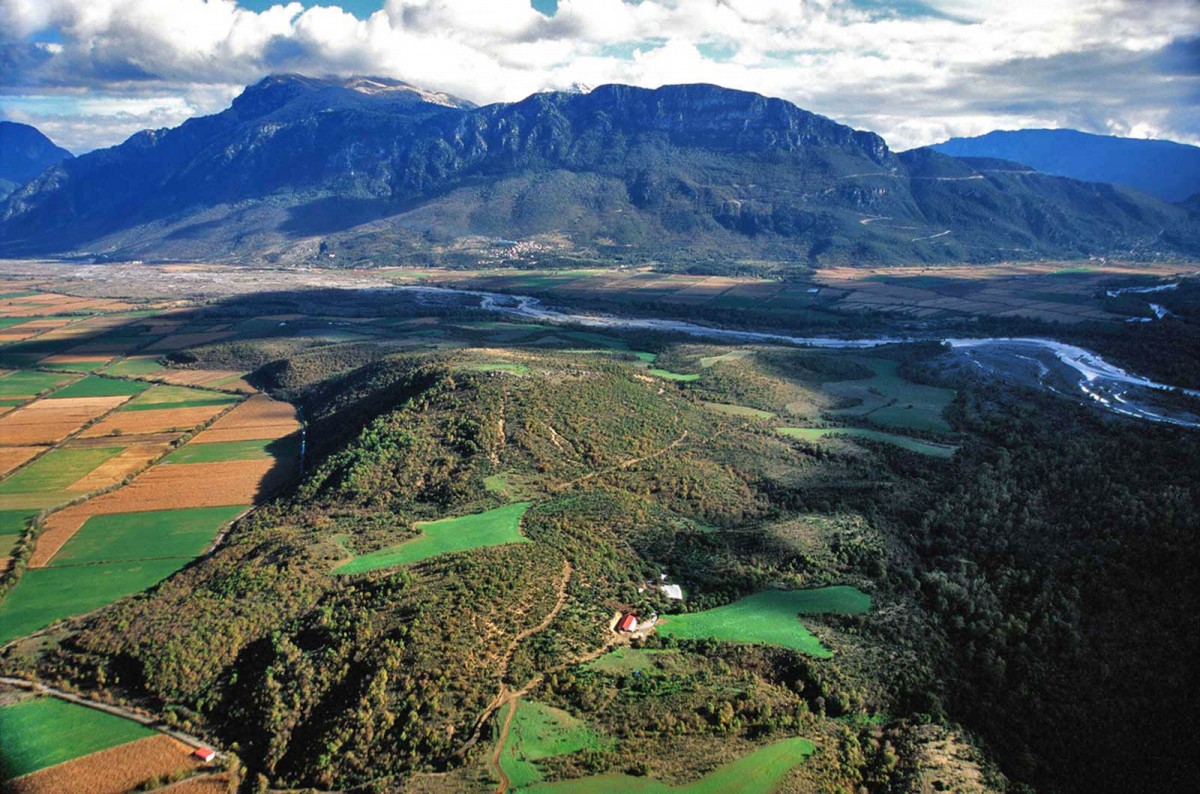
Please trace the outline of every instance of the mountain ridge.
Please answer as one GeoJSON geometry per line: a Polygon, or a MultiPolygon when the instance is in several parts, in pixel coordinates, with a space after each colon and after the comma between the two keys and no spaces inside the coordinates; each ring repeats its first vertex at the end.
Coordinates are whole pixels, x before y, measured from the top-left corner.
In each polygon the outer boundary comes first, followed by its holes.
{"type": "Polygon", "coordinates": [[[71,152],[55,144],[36,127],[11,121],[0,121],[0,200],[56,163],[73,157],[71,152]]]}
{"type": "Polygon", "coordinates": [[[479,106],[397,81],[363,77],[336,79],[276,74],[248,88],[224,111],[170,129],[142,132],[118,146],[60,164],[0,204],[0,253],[12,256],[98,253],[115,258],[309,262],[331,255],[360,264],[409,256],[436,257],[468,238],[509,239],[550,235],[577,251],[657,257],[757,257],[802,262],[991,260],[1014,256],[1079,256],[1115,253],[1200,254],[1200,233],[1193,213],[1120,188],[1092,185],[1039,174],[988,173],[930,149],[896,154],[874,133],[856,130],[778,99],[701,83],[649,89],[613,84],[584,92],[540,92],[517,102],[479,106]]]}
{"type": "Polygon", "coordinates": [[[1016,161],[1046,173],[1089,181],[1127,185],[1169,202],[1183,202],[1200,191],[1200,147],[1166,140],[1140,139],[1095,134],[1069,129],[1022,129],[993,131],[981,136],[954,138],[928,148],[957,157],[991,157],[1016,161]]]}

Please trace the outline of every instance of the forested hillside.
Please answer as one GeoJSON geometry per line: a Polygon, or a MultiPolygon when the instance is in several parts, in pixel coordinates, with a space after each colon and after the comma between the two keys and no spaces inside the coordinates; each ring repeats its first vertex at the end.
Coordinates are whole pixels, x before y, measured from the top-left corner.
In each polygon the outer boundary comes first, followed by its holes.
{"type": "Polygon", "coordinates": [[[1017,392],[948,365],[937,346],[900,347],[863,354],[685,344],[667,337],[633,338],[482,321],[467,315],[409,328],[430,346],[405,352],[359,342],[297,344],[286,337],[215,342],[173,355],[177,365],[219,367],[234,359],[259,363],[253,379],[298,404],[309,422],[308,474],[294,491],[240,522],[220,548],[150,592],[74,622],[51,643],[12,646],[3,664],[165,710],[178,725],[212,733],[267,785],[488,791],[494,778],[487,759],[511,708],[518,734],[527,718],[578,721],[581,749],[508,770],[513,780],[552,780],[618,772],[683,783],[792,736],[813,742],[813,755],[791,771],[782,790],[906,791],[938,784],[962,790],[1137,790],[1149,779],[1169,790],[1193,776],[1193,742],[1170,729],[1194,702],[1195,689],[1180,661],[1196,654],[1197,625],[1175,602],[1195,587],[1198,443],[1172,430],[1094,414],[1069,402],[1017,392]],[[779,631],[759,608],[764,592],[818,593],[829,586],[828,601],[801,616],[802,632],[794,648],[755,641],[779,631]],[[911,405],[857,414],[857,382],[904,391],[911,405]],[[662,629],[631,643],[609,630],[615,614],[662,614],[662,629]],[[696,637],[719,606],[748,615],[728,639],[696,637]],[[683,603],[645,586],[663,574],[684,587],[683,603]],[[780,424],[831,428],[832,437],[780,432],[780,424]]]}

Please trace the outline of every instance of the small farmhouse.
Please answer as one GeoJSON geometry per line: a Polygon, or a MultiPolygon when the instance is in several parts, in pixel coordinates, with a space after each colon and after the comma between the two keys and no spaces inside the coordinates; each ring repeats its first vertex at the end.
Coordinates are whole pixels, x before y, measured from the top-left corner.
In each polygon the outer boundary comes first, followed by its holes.
{"type": "Polygon", "coordinates": [[[619,619],[617,626],[617,631],[628,632],[635,632],[638,628],[638,618],[632,614],[625,614],[619,619]]]}
{"type": "Polygon", "coordinates": [[[213,749],[205,747],[200,747],[193,752],[193,756],[206,763],[211,761],[215,758],[216,753],[213,749]]]}

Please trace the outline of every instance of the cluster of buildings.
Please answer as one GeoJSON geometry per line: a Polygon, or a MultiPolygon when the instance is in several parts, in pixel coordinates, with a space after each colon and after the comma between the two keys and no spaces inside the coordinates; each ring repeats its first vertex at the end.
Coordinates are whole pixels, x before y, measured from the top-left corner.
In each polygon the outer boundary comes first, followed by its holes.
{"type": "MultiPolygon", "coordinates": [[[[652,590],[657,590],[667,599],[673,601],[682,601],[684,597],[682,586],[678,584],[669,582],[668,576],[664,571],[657,581],[648,580],[638,587],[638,593],[643,594],[652,590]]],[[[626,633],[632,633],[649,628],[657,622],[658,614],[653,614],[648,618],[642,621],[635,613],[624,613],[617,622],[616,631],[626,633]]]]}

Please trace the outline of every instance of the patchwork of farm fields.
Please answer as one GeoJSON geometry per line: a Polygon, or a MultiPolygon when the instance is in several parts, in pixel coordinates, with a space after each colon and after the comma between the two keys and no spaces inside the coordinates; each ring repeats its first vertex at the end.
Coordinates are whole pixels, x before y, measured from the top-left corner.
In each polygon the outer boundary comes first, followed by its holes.
{"type": "Polygon", "coordinates": [[[0,573],[15,579],[0,600],[0,645],[154,586],[204,553],[230,522],[281,487],[298,469],[300,425],[291,406],[252,392],[241,372],[226,370],[172,370],[157,355],[137,351],[174,349],[183,341],[226,335],[203,325],[189,325],[169,313],[156,316],[118,301],[79,299],[33,291],[27,296],[0,300],[6,330],[25,329],[30,332],[0,337],[0,401],[0,540],[0,573]]]}
{"type": "Polygon", "coordinates": [[[199,769],[203,764],[192,755],[192,748],[173,738],[158,733],[138,723],[113,714],[51,697],[22,696],[14,702],[0,706],[0,780],[6,781],[4,790],[13,794],[60,794],[64,792],[85,792],[89,794],[122,794],[142,788],[150,781],[185,775],[199,769]]]}
{"type": "Polygon", "coordinates": [[[1166,278],[1180,274],[1179,266],[1168,263],[1068,268],[1057,262],[1007,263],[991,265],[893,267],[874,269],[855,267],[824,268],[815,272],[810,282],[798,283],[766,278],[665,274],[646,269],[614,271],[603,269],[530,272],[505,269],[447,272],[403,270],[383,272],[396,282],[545,296],[562,300],[598,301],[636,306],[649,303],[687,307],[750,310],[760,314],[784,314],[792,318],[831,319],[838,313],[884,312],[922,319],[934,319],[967,316],[1006,318],[1021,317],[1070,324],[1091,321],[1123,322],[1125,316],[1111,311],[1104,301],[1104,290],[1115,277],[1166,278]]]}
{"type": "Polygon", "coordinates": [[[101,750],[152,736],[153,732],[139,724],[107,713],[48,697],[23,699],[10,705],[0,706],[0,769],[5,780],[15,778],[101,750]]]}

